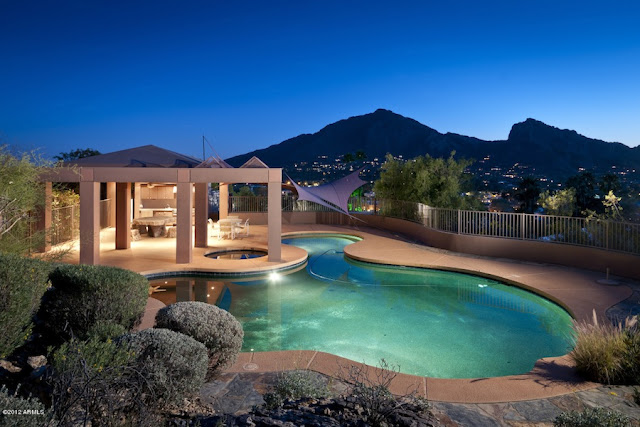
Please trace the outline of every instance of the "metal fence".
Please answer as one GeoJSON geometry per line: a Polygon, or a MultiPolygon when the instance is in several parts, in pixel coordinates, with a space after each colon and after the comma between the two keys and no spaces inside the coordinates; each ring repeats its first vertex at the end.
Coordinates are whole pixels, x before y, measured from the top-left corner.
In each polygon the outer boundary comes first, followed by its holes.
{"type": "MultiPolygon", "coordinates": [[[[55,245],[80,238],[79,237],[80,209],[78,203],[75,205],[57,208],[52,208],[51,244],[55,245]]],[[[101,200],[99,208],[100,212],[100,228],[106,228],[112,223],[111,214],[111,199],[101,200]]]]}
{"type": "MultiPolygon", "coordinates": [[[[571,217],[531,214],[460,210],[429,207],[420,203],[359,197],[351,197],[349,201],[349,211],[353,213],[366,213],[398,218],[420,223],[429,228],[440,231],[459,234],[549,242],[594,247],[640,255],[640,224],[634,223],[571,217]]],[[[267,212],[267,197],[231,196],[230,200],[231,212],[267,212]]],[[[282,211],[318,212],[331,210],[329,208],[310,201],[298,201],[295,197],[282,196],[282,211]]]]}
{"type": "Polygon", "coordinates": [[[387,210],[388,215],[419,222],[432,229],[459,234],[549,242],[593,247],[636,254],[640,254],[640,224],[624,222],[573,217],[531,214],[475,211],[435,208],[416,203],[408,205],[404,202],[398,203],[395,208],[387,210]]]}

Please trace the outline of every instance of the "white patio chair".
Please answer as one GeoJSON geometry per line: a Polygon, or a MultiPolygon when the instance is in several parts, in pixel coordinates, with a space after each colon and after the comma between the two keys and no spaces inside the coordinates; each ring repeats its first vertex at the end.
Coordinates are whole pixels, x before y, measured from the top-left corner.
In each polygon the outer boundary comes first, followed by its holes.
{"type": "Polygon", "coordinates": [[[237,234],[240,235],[242,234],[243,235],[247,237],[249,236],[249,219],[248,219],[243,223],[245,224],[239,223],[241,224],[236,225],[237,234]]]}
{"type": "Polygon", "coordinates": [[[214,237],[215,236],[219,238],[220,235],[219,230],[219,225],[216,221],[216,224],[212,219],[208,219],[209,237],[214,237]]]}

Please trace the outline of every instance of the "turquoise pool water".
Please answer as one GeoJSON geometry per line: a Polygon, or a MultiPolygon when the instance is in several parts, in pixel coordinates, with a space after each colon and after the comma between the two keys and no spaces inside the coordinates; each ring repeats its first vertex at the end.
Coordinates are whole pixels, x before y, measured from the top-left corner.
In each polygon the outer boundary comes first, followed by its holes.
{"type": "Polygon", "coordinates": [[[323,351],[376,366],[381,358],[400,367],[403,373],[444,378],[467,378],[509,375],[529,372],[538,358],[567,354],[571,349],[571,316],[558,305],[527,291],[492,280],[470,275],[433,270],[385,266],[356,262],[344,257],[343,248],[354,241],[342,236],[283,239],[283,243],[305,248],[310,256],[306,269],[274,278],[244,281],[229,281],[218,299],[218,304],[227,309],[242,322],[245,332],[243,351],[293,350],[298,349],[323,351]]]}

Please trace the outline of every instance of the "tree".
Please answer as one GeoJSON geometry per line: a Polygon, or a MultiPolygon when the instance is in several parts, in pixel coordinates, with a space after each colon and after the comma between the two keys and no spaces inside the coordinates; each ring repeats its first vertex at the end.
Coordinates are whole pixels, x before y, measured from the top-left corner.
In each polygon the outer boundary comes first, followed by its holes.
{"type": "Polygon", "coordinates": [[[82,158],[89,157],[102,154],[97,150],[89,148],[85,149],[77,149],[67,152],[62,152],[55,156],[54,155],[54,159],[64,162],[75,160],[82,158]]]}
{"type": "Polygon", "coordinates": [[[463,187],[468,183],[468,178],[464,171],[473,161],[463,159],[456,162],[453,151],[448,159],[440,158],[433,158],[429,156],[420,156],[405,163],[395,159],[388,153],[385,162],[382,167],[380,177],[374,185],[374,190],[379,198],[423,203],[434,207],[459,209],[469,207],[473,201],[462,195],[463,187]]]}
{"type": "Polygon", "coordinates": [[[611,173],[609,173],[602,176],[600,181],[598,182],[598,186],[602,194],[606,195],[610,193],[610,192],[617,193],[621,190],[622,187],[618,175],[611,173]]]}
{"type": "Polygon", "coordinates": [[[623,209],[620,205],[621,198],[616,196],[613,191],[610,190],[602,202],[605,210],[604,214],[605,218],[609,219],[618,220],[624,220],[624,219],[621,213],[623,209]]]}
{"type": "Polygon", "coordinates": [[[578,215],[583,214],[590,210],[592,211],[601,210],[602,206],[598,204],[595,195],[596,182],[592,172],[585,171],[571,177],[567,181],[565,187],[575,189],[576,195],[576,207],[575,214],[578,215]]]}
{"type": "Polygon", "coordinates": [[[350,152],[343,155],[342,160],[343,163],[350,163],[354,161],[355,159],[354,155],[350,152]]]}
{"type": "Polygon", "coordinates": [[[41,233],[30,233],[33,224],[37,221],[37,217],[33,215],[44,200],[44,188],[39,181],[39,176],[44,166],[43,162],[37,154],[33,152],[23,153],[14,155],[9,150],[8,146],[0,146],[0,252],[24,254],[40,246],[45,236],[41,233]]]}
{"type": "Polygon", "coordinates": [[[364,150],[357,150],[355,153],[355,159],[358,160],[364,160],[368,157],[367,156],[364,150]]]}
{"type": "Polygon", "coordinates": [[[545,210],[549,215],[568,216],[572,216],[576,207],[576,200],[575,189],[571,188],[566,188],[568,189],[559,190],[551,194],[548,190],[540,194],[538,202],[545,210]]]}
{"type": "Polygon", "coordinates": [[[533,214],[537,205],[537,201],[540,194],[540,189],[538,180],[530,176],[522,179],[518,185],[514,192],[514,198],[520,202],[519,212],[533,214]]]}
{"type": "Polygon", "coordinates": [[[393,158],[392,154],[387,154],[385,162],[381,167],[380,178],[374,184],[374,190],[377,196],[381,198],[395,200],[417,201],[412,193],[411,188],[413,185],[413,178],[410,174],[408,168],[405,168],[403,163],[393,158]]]}

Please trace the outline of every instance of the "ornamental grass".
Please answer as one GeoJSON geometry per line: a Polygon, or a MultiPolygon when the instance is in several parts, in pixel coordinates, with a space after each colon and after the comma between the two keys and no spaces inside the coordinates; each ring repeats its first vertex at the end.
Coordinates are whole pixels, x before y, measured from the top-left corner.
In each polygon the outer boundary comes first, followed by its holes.
{"type": "Polygon", "coordinates": [[[578,371],[585,379],[606,384],[623,384],[635,382],[635,373],[640,365],[635,349],[638,339],[637,316],[627,318],[624,322],[616,325],[609,322],[599,322],[594,309],[592,321],[574,322],[575,340],[575,346],[571,355],[578,371]]]}

